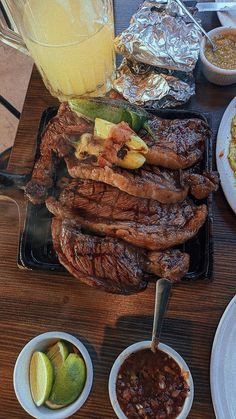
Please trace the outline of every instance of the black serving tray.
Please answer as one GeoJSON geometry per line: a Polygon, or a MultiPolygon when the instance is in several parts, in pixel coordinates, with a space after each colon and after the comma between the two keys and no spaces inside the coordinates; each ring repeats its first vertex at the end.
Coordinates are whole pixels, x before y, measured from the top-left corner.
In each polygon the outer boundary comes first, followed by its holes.
{"type": "MultiPolygon", "coordinates": [[[[51,215],[45,205],[33,205],[29,203],[27,209],[25,224],[23,232],[21,236],[18,255],[18,266],[28,269],[35,269],[55,271],[65,271],[65,268],[60,264],[53,248],[51,236],[51,215]]],[[[190,268],[184,280],[211,279],[212,275],[213,262],[212,217],[212,198],[211,194],[205,202],[208,206],[208,216],[206,222],[195,237],[182,245],[177,247],[182,251],[187,252],[190,256],[190,268]]],[[[160,110],[158,111],[150,111],[154,114],[160,117],[171,119],[180,118],[200,118],[210,124],[209,116],[194,111],[176,110],[160,110]]],[[[36,160],[39,156],[41,139],[47,124],[57,113],[57,108],[48,108],[43,112],[39,127],[37,139],[37,143],[36,160]]],[[[204,159],[193,168],[195,172],[209,171],[212,170],[212,137],[206,145],[206,149],[204,155],[204,159]]]]}

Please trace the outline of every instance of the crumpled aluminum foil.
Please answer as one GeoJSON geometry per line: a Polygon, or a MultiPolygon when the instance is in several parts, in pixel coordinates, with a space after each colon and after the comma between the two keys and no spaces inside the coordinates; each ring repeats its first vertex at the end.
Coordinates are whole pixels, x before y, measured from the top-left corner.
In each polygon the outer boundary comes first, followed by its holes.
{"type": "Polygon", "coordinates": [[[130,26],[120,35],[115,40],[115,47],[117,52],[125,56],[129,60],[124,60],[118,72],[118,78],[114,84],[114,88],[132,103],[157,107],[172,107],[187,102],[195,92],[195,87],[192,73],[198,58],[201,39],[201,33],[191,20],[174,0],[168,0],[163,2],[156,0],[146,0],[131,20],[130,26]]]}
{"type": "Polygon", "coordinates": [[[173,0],[168,0],[167,4],[154,0],[151,1],[145,1],[136,14],[132,17],[130,26],[119,36],[115,40],[115,45],[116,51],[128,58],[151,65],[174,70],[188,71],[192,71],[198,58],[201,35],[200,31],[196,26],[184,12],[182,8],[173,0]]]}
{"type": "Polygon", "coordinates": [[[130,102],[139,105],[143,105],[158,109],[159,108],[174,107],[186,103],[195,92],[195,83],[192,73],[188,73],[166,70],[131,61],[124,60],[118,71],[118,77],[113,84],[114,89],[118,91],[126,99],[130,102]]]}

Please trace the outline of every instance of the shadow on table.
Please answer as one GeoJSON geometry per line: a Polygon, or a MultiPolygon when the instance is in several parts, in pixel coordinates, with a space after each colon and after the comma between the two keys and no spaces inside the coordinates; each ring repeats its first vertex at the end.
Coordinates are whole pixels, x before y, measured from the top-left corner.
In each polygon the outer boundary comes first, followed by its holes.
{"type": "MultiPolygon", "coordinates": [[[[151,340],[153,318],[149,316],[138,316],[124,316],[119,318],[114,328],[108,327],[108,325],[105,329],[104,339],[100,354],[100,362],[109,365],[108,372],[106,367],[107,380],[111,368],[116,358],[125,348],[138,341],[151,340]]],[[[184,357],[188,351],[188,355],[192,352],[191,345],[192,322],[181,319],[165,318],[163,325],[161,339],[162,342],[173,347],[177,351],[179,351],[184,357]]]]}

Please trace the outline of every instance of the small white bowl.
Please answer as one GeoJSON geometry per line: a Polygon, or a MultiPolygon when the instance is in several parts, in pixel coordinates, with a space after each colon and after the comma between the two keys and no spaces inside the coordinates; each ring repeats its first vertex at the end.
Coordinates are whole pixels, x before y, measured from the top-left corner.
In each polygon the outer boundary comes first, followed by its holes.
{"type": "Polygon", "coordinates": [[[80,409],[88,397],[92,386],[93,378],[93,368],[91,359],[87,350],[80,340],[69,334],[61,332],[47,332],[37,336],[27,343],[20,353],[15,364],[13,382],[14,380],[14,388],[18,401],[25,410],[28,413],[33,417],[39,419],[66,419],[80,409]],[[87,376],[85,385],[83,391],[76,401],[69,405],[58,410],[53,410],[44,406],[38,407],[34,403],[31,395],[29,379],[29,368],[32,355],[35,351],[44,351],[51,345],[60,340],[64,340],[67,341],[76,347],[81,354],[85,362],[87,370],[87,376]]]}
{"type": "MultiPolygon", "coordinates": [[[[143,341],[134,344],[125,349],[117,358],[112,367],[109,378],[109,395],[112,406],[116,414],[119,419],[127,419],[121,408],[117,399],[116,390],[116,386],[117,376],[121,366],[128,357],[133,353],[143,349],[147,349],[151,347],[151,341],[143,341]]],[[[194,386],[192,377],[189,369],[186,363],[182,357],[173,349],[165,344],[159,343],[158,348],[162,351],[166,353],[174,359],[180,367],[182,371],[188,372],[187,382],[190,389],[189,394],[186,398],[184,405],[182,410],[176,419],[186,419],[191,409],[193,401],[194,395],[194,386]]]]}
{"type": "MultiPolygon", "coordinates": [[[[205,55],[206,38],[204,37],[201,43],[200,50],[200,58],[202,63],[202,67],[203,73],[207,79],[209,81],[215,84],[220,85],[230,85],[236,82],[236,69],[229,70],[220,68],[214,65],[208,61],[205,55]]],[[[234,34],[236,37],[236,28],[226,27],[218,27],[208,32],[208,35],[213,39],[219,35],[230,34],[234,34]]]]}

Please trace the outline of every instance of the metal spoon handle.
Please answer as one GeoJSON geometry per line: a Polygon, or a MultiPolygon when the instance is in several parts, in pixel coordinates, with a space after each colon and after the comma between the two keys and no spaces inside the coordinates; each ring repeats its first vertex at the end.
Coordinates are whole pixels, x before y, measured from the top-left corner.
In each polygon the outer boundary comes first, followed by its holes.
{"type": "Polygon", "coordinates": [[[193,16],[182,2],[181,0],[175,0],[176,2],[185,12],[195,24],[207,38],[212,46],[213,50],[215,49],[215,45],[207,33],[204,29],[197,21],[193,16]]]}
{"type": "Polygon", "coordinates": [[[156,283],[155,307],[154,312],[153,328],[152,335],[152,340],[151,349],[154,353],[156,350],[158,345],[163,321],[172,286],[172,282],[169,280],[164,278],[160,278],[156,283]]]}

